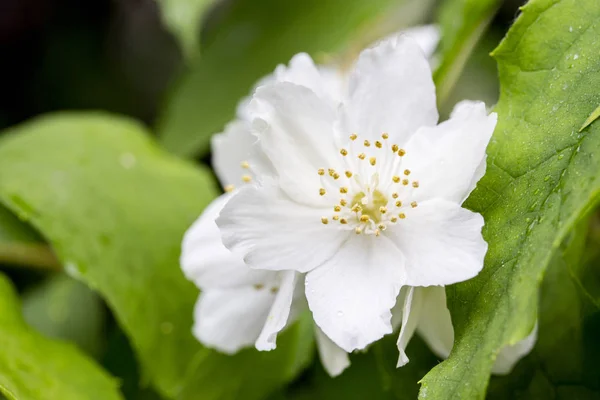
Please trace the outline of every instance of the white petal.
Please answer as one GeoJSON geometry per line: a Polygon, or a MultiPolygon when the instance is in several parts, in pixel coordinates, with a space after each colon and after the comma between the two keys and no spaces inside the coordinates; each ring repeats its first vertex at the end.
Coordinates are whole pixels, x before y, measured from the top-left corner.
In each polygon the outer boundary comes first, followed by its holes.
{"type": "Polygon", "coordinates": [[[321,221],[321,216],[331,214],[329,210],[314,209],[294,202],[278,189],[269,184],[262,187],[244,187],[229,201],[217,221],[220,228],[225,246],[244,257],[244,261],[252,267],[271,270],[294,270],[305,273],[332,257],[349,234],[340,230],[332,224],[324,225],[321,221]]]}
{"type": "Polygon", "coordinates": [[[239,119],[232,122],[227,125],[224,132],[213,136],[211,141],[212,151],[212,163],[216,174],[222,186],[225,187],[232,185],[237,188],[245,183],[243,177],[247,175],[254,179],[257,174],[272,174],[272,168],[257,143],[257,138],[251,133],[251,122],[239,119]],[[242,163],[247,163],[247,168],[242,167],[242,163]]]}
{"type": "Polygon", "coordinates": [[[481,232],[484,222],[481,215],[465,209],[454,203],[440,199],[435,199],[419,203],[417,207],[406,213],[406,218],[392,228],[387,230],[386,234],[390,235],[405,256],[406,266],[406,284],[412,286],[448,285],[469,279],[477,275],[482,268],[487,245],[482,236],[481,232]]]}
{"type": "Polygon", "coordinates": [[[275,278],[274,272],[254,270],[245,265],[241,257],[232,253],[222,244],[220,232],[215,221],[221,210],[231,196],[226,194],[214,200],[188,230],[183,239],[180,263],[183,271],[187,278],[192,281],[201,289],[234,287],[242,285],[265,284],[275,278]]]}
{"type": "Polygon", "coordinates": [[[260,145],[264,153],[270,160],[277,174],[280,187],[294,200],[314,205],[324,204],[319,192],[321,181],[317,173],[320,168],[333,168],[341,171],[334,142],[333,127],[336,113],[332,104],[323,100],[308,88],[285,82],[263,86],[257,89],[251,104],[252,112],[254,117],[253,128],[260,141],[260,145]]]}
{"type": "Polygon", "coordinates": [[[406,154],[403,161],[403,166],[411,171],[411,177],[419,182],[419,189],[414,191],[415,200],[421,200],[439,197],[459,203],[463,202],[483,175],[485,171],[486,148],[496,125],[497,117],[495,113],[488,115],[484,104],[480,102],[463,102],[458,104],[452,114],[451,118],[435,127],[426,127],[419,130],[406,145],[406,154]]]}
{"type": "Polygon", "coordinates": [[[396,299],[404,280],[403,271],[403,257],[397,247],[385,236],[376,237],[353,234],[332,257],[321,266],[308,273],[306,277],[306,296],[316,324],[339,346],[348,352],[364,347],[392,331],[390,309],[394,306],[396,299]]]}
{"type": "Polygon", "coordinates": [[[413,287],[410,287],[404,300],[404,304],[402,314],[402,325],[397,342],[397,346],[399,351],[399,358],[397,363],[397,367],[401,367],[407,364],[409,360],[405,352],[406,347],[414,334],[419,318],[421,311],[422,300],[419,290],[413,287]]]}
{"type": "Polygon", "coordinates": [[[348,353],[331,341],[319,327],[315,327],[315,336],[320,359],[323,366],[326,371],[331,377],[335,377],[341,374],[350,364],[348,353]]]}
{"type": "Polygon", "coordinates": [[[501,349],[497,357],[494,365],[491,372],[498,375],[504,375],[509,374],[518,361],[529,353],[533,348],[537,340],[538,325],[536,324],[532,332],[524,339],[511,346],[506,346],[501,349]]]}
{"type": "Polygon", "coordinates": [[[433,54],[439,42],[440,38],[440,28],[436,25],[431,24],[429,25],[419,26],[408,29],[403,32],[408,35],[414,39],[422,50],[427,58],[430,58],[433,54]]]}
{"type": "Polygon", "coordinates": [[[262,329],[275,297],[268,286],[258,290],[252,287],[242,287],[233,289],[213,289],[204,291],[199,298],[194,311],[194,320],[193,332],[195,337],[206,346],[229,354],[234,353],[244,347],[252,345],[257,339],[262,329]]]}
{"type": "Polygon", "coordinates": [[[359,138],[380,139],[382,133],[388,133],[391,142],[402,146],[417,129],[423,126],[434,126],[438,119],[436,104],[435,90],[428,61],[417,43],[406,34],[383,42],[375,47],[362,52],[350,77],[350,98],[344,109],[340,135],[344,137],[352,133],[358,134],[359,138]]]}
{"type": "Polygon", "coordinates": [[[285,327],[289,317],[296,284],[298,279],[298,274],[294,271],[285,271],[280,274],[281,279],[274,302],[270,310],[264,326],[257,340],[255,345],[258,350],[266,351],[275,349],[277,334],[285,327]]]}
{"type": "Polygon", "coordinates": [[[446,300],[445,287],[433,286],[419,289],[422,296],[422,306],[417,328],[419,334],[437,356],[443,359],[448,357],[453,346],[454,338],[454,334],[451,316],[446,304],[446,300]]]}

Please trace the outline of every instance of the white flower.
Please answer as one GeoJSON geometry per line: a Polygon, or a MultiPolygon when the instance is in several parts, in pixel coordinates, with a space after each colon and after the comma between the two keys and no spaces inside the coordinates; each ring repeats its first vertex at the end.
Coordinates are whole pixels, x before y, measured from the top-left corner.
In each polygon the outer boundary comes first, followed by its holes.
{"type": "MultiPolygon", "coordinates": [[[[321,359],[327,371],[334,377],[350,364],[346,352],[362,348],[392,330],[390,309],[396,304],[393,316],[405,318],[399,340],[400,365],[408,361],[403,350],[416,328],[439,356],[447,357],[453,341],[452,324],[443,297],[425,295],[434,288],[415,288],[413,301],[404,302],[414,286],[446,285],[478,274],[487,247],[480,234],[482,217],[459,207],[485,170],[485,148],[495,125],[495,115],[488,116],[482,103],[461,103],[448,121],[436,126],[437,118],[433,85],[426,59],[410,38],[393,36],[363,53],[350,77],[330,68],[316,67],[306,54],[295,55],[288,67],[279,66],[273,75],[262,80],[252,101],[243,100],[238,109],[238,119],[213,139],[213,166],[227,193],[215,201],[187,232],[183,243],[181,263],[185,274],[203,290],[195,309],[194,335],[205,345],[230,353],[253,344],[260,350],[274,349],[277,334],[310,304],[317,326],[315,332],[321,359]],[[218,215],[225,242],[234,252],[224,248],[215,220],[218,215]],[[250,133],[253,122],[258,139],[250,133]],[[444,342],[443,352],[435,342],[444,342]]],[[[430,55],[437,41],[436,28],[422,28],[412,33],[430,55]]],[[[515,363],[523,354],[509,358],[515,363]]]]}

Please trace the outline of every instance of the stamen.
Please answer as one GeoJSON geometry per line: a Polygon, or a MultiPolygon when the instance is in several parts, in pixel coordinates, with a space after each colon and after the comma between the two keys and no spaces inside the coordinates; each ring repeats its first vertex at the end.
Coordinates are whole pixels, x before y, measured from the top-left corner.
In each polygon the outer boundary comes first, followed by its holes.
{"type": "Polygon", "coordinates": [[[249,175],[243,175],[242,178],[243,181],[247,183],[251,181],[252,179],[253,178],[249,175]]]}
{"type": "Polygon", "coordinates": [[[374,232],[376,237],[380,236],[380,232],[377,228],[374,232]]]}
{"type": "Polygon", "coordinates": [[[323,176],[325,172],[326,171],[322,168],[321,168],[319,169],[318,170],[318,175],[323,176]]]}
{"type": "Polygon", "coordinates": [[[355,231],[356,234],[360,234],[362,233],[362,229],[360,227],[356,227],[354,231],[355,231]]]}
{"type": "Polygon", "coordinates": [[[249,163],[246,161],[242,161],[241,163],[241,167],[245,169],[249,169],[250,167],[249,163]]]}
{"type": "Polygon", "coordinates": [[[392,198],[397,199],[399,197],[398,193],[393,193],[392,196],[392,198]]]}
{"type": "Polygon", "coordinates": [[[360,217],[360,221],[363,222],[369,222],[370,218],[368,215],[363,215],[360,217]]]}
{"type": "Polygon", "coordinates": [[[383,139],[387,140],[389,137],[388,133],[383,133],[382,136],[383,139]]]}
{"type": "Polygon", "coordinates": [[[333,175],[335,172],[335,170],[331,168],[327,170],[329,171],[328,172],[329,176],[333,177],[333,175]]]}
{"type": "Polygon", "coordinates": [[[403,213],[399,213],[401,214],[398,214],[398,217],[401,219],[405,219],[406,217],[407,216],[403,213]]]}
{"type": "Polygon", "coordinates": [[[377,165],[376,164],[376,159],[375,157],[371,157],[369,160],[370,164],[373,166],[377,165]]]}
{"type": "Polygon", "coordinates": [[[332,177],[336,180],[340,178],[340,176],[337,172],[333,174],[332,177]]]}
{"type": "Polygon", "coordinates": [[[397,144],[393,144],[391,148],[394,153],[395,153],[399,150],[399,146],[397,144]]]}
{"type": "Polygon", "coordinates": [[[390,219],[390,220],[392,223],[396,223],[397,222],[397,218],[396,216],[392,216],[390,219]]]}
{"type": "Polygon", "coordinates": [[[354,204],[354,205],[351,209],[351,211],[357,213],[361,211],[362,211],[362,207],[358,204],[354,204]]]}
{"type": "Polygon", "coordinates": [[[419,183],[418,181],[414,181],[413,180],[412,185],[414,188],[418,188],[419,187],[419,183]]]}
{"type": "Polygon", "coordinates": [[[339,222],[342,224],[347,224],[348,222],[346,218],[341,218],[339,222]]]}
{"type": "Polygon", "coordinates": [[[340,205],[342,206],[346,206],[347,205],[347,201],[345,199],[341,199],[340,201],[340,205]]]}
{"type": "Polygon", "coordinates": [[[335,205],[337,206],[334,206],[334,212],[339,212],[341,211],[341,207],[339,205],[335,205]]]}
{"type": "Polygon", "coordinates": [[[399,149],[397,153],[400,157],[404,156],[406,153],[407,152],[403,149],[399,149]]]}
{"type": "Polygon", "coordinates": [[[338,221],[339,220],[339,216],[338,215],[334,215],[332,218],[333,220],[338,221]]]}
{"type": "Polygon", "coordinates": [[[418,202],[414,201],[410,203],[412,208],[416,208],[418,204],[416,203],[418,202]]]}
{"type": "Polygon", "coordinates": [[[264,285],[259,283],[257,284],[255,284],[253,285],[254,289],[259,290],[263,289],[264,287],[264,285]]]}
{"type": "Polygon", "coordinates": [[[403,179],[402,182],[403,185],[406,186],[409,184],[409,180],[407,179],[403,179]]]}
{"type": "Polygon", "coordinates": [[[375,146],[378,148],[382,148],[382,143],[379,141],[375,141],[375,146]]]}
{"type": "Polygon", "coordinates": [[[276,294],[279,290],[279,288],[277,287],[272,287],[270,290],[270,291],[272,294],[276,294]]]}
{"type": "Polygon", "coordinates": [[[367,140],[365,140],[363,144],[364,144],[365,147],[370,147],[370,142],[367,140]]]}
{"type": "Polygon", "coordinates": [[[324,224],[328,224],[328,219],[326,217],[322,217],[321,220],[322,223],[324,224]]]}
{"type": "Polygon", "coordinates": [[[348,152],[347,150],[342,148],[340,151],[340,154],[343,156],[347,156],[348,152]]]}
{"type": "Polygon", "coordinates": [[[232,192],[235,190],[235,186],[232,185],[228,185],[223,188],[227,193],[232,192]]]}
{"type": "Polygon", "coordinates": [[[324,196],[326,194],[326,190],[324,188],[320,188],[319,190],[319,194],[322,196],[324,196]]]}
{"type": "Polygon", "coordinates": [[[379,224],[378,227],[379,230],[384,231],[386,228],[387,227],[383,224],[379,224]]]}
{"type": "Polygon", "coordinates": [[[382,214],[385,214],[387,212],[387,208],[384,206],[383,206],[379,208],[379,212],[382,214]]]}
{"type": "Polygon", "coordinates": [[[395,205],[397,206],[395,207],[400,207],[402,206],[402,202],[400,201],[396,201],[395,205]]]}
{"type": "Polygon", "coordinates": [[[393,176],[392,179],[394,183],[396,183],[400,182],[400,177],[398,176],[393,176]]]}
{"type": "Polygon", "coordinates": [[[357,134],[355,133],[352,134],[348,137],[353,141],[357,139],[357,134]]]}
{"type": "Polygon", "coordinates": [[[364,153],[360,153],[358,156],[359,159],[364,160],[366,158],[366,154],[364,153]]]}
{"type": "Polygon", "coordinates": [[[348,192],[348,188],[344,187],[341,187],[340,189],[340,193],[345,194],[348,192]]]}
{"type": "Polygon", "coordinates": [[[404,170],[404,175],[406,175],[406,176],[410,175],[410,173],[411,171],[407,169],[404,170]]]}
{"type": "Polygon", "coordinates": [[[346,171],[345,174],[347,178],[351,178],[353,174],[351,171],[346,171]]]}

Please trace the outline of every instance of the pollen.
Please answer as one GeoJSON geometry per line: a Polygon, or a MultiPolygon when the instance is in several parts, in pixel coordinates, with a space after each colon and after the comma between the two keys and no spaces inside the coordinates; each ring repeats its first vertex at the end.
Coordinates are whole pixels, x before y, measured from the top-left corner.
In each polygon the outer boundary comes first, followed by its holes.
{"type": "Polygon", "coordinates": [[[384,231],[386,228],[387,227],[383,224],[379,224],[378,227],[379,230],[384,231]]]}
{"type": "Polygon", "coordinates": [[[337,172],[333,174],[332,177],[336,180],[340,178],[340,176],[337,172]]]}
{"type": "Polygon", "coordinates": [[[370,142],[367,140],[366,139],[363,143],[365,147],[370,147],[370,142]]]}
{"type": "Polygon", "coordinates": [[[364,153],[362,153],[358,155],[358,158],[362,160],[364,160],[366,158],[366,154],[364,153]]]}
{"type": "Polygon", "coordinates": [[[351,178],[353,175],[354,174],[350,171],[345,171],[345,174],[347,178],[351,178]]]}
{"type": "Polygon", "coordinates": [[[344,187],[341,187],[340,189],[340,193],[345,194],[348,192],[348,188],[344,187]]]}
{"type": "Polygon", "coordinates": [[[414,188],[418,188],[419,187],[419,183],[418,181],[414,181],[413,180],[412,185],[414,188]]]}
{"type": "Polygon", "coordinates": [[[416,208],[418,204],[416,203],[418,202],[414,201],[410,203],[412,208],[416,208]]]}
{"type": "Polygon", "coordinates": [[[319,194],[322,196],[324,196],[326,194],[326,190],[324,188],[320,188],[319,190],[319,194]]]}
{"type": "Polygon", "coordinates": [[[400,157],[404,156],[406,153],[407,152],[403,149],[399,149],[397,153],[400,157]]]}
{"type": "Polygon", "coordinates": [[[402,181],[402,185],[407,186],[409,184],[409,180],[407,179],[403,179],[402,181]]]}
{"type": "Polygon", "coordinates": [[[345,199],[341,199],[340,201],[340,205],[342,206],[346,206],[347,205],[347,201],[345,199]]]}
{"type": "Polygon", "coordinates": [[[368,215],[362,215],[360,218],[360,222],[369,222],[370,219],[368,215]]]}
{"type": "Polygon", "coordinates": [[[369,160],[370,164],[373,166],[377,165],[376,164],[376,160],[377,161],[375,157],[371,157],[369,160]]]}
{"type": "Polygon", "coordinates": [[[340,153],[342,156],[347,156],[348,152],[346,149],[342,149],[341,148],[340,153]]]}
{"type": "Polygon", "coordinates": [[[246,161],[242,161],[240,165],[241,167],[245,169],[249,169],[250,167],[249,163],[246,161]]]}
{"type": "Polygon", "coordinates": [[[252,179],[253,178],[249,175],[243,175],[242,178],[243,181],[247,183],[251,181],[252,179]]]}
{"type": "Polygon", "coordinates": [[[351,209],[351,211],[356,213],[362,211],[362,207],[358,204],[354,204],[354,205],[351,209]]]}
{"type": "Polygon", "coordinates": [[[328,224],[328,218],[324,217],[323,218],[322,216],[321,221],[323,224],[328,224]]]}
{"type": "Polygon", "coordinates": [[[227,192],[232,192],[235,188],[235,186],[230,184],[231,185],[227,185],[224,187],[224,191],[227,192]]]}
{"type": "Polygon", "coordinates": [[[338,221],[339,220],[339,216],[338,215],[334,215],[332,218],[333,220],[338,221]]]}
{"type": "Polygon", "coordinates": [[[375,141],[375,146],[378,148],[382,148],[382,143],[379,141],[375,141]]]}
{"type": "Polygon", "coordinates": [[[392,216],[390,219],[390,220],[392,223],[396,223],[398,219],[396,216],[392,216]]]}
{"type": "Polygon", "coordinates": [[[345,224],[349,223],[348,222],[346,218],[341,218],[339,221],[340,223],[345,225],[345,224]]]}
{"type": "Polygon", "coordinates": [[[318,175],[323,176],[325,174],[325,170],[322,168],[321,167],[318,171],[318,175]]]}
{"type": "Polygon", "coordinates": [[[335,205],[337,206],[334,206],[334,212],[339,212],[341,211],[341,207],[339,205],[335,205]]]}
{"type": "Polygon", "coordinates": [[[379,211],[381,214],[385,214],[387,212],[387,208],[385,206],[381,206],[379,209],[379,211]]]}
{"type": "Polygon", "coordinates": [[[388,133],[382,133],[382,138],[385,140],[387,140],[389,137],[388,133]]]}
{"type": "Polygon", "coordinates": [[[400,177],[398,176],[393,176],[392,179],[394,183],[396,183],[400,182],[400,177]]]}
{"type": "Polygon", "coordinates": [[[395,205],[397,206],[395,207],[400,207],[402,206],[402,202],[400,201],[396,201],[395,205]]]}
{"type": "Polygon", "coordinates": [[[392,196],[392,198],[397,199],[399,197],[398,193],[393,193],[392,196]]]}
{"type": "Polygon", "coordinates": [[[362,229],[360,227],[356,227],[354,230],[356,234],[360,234],[362,233],[362,229]]]}
{"type": "Polygon", "coordinates": [[[403,173],[407,176],[410,175],[411,171],[407,169],[405,169],[403,173]]]}
{"type": "Polygon", "coordinates": [[[349,137],[352,141],[356,140],[358,136],[356,136],[358,135],[354,133],[349,136],[349,137]]]}
{"type": "Polygon", "coordinates": [[[331,168],[327,170],[329,171],[328,172],[329,176],[333,177],[333,175],[335,172],[335,170],[331,168]]]}
{"type": "Polygon", "coordinates": [[[401,219],[405,219],[406,217],[407,216],[403,213],[401,213],[397,216],[401,219]]]}
{"type": "Polygon", "coordinates": [[[391,148],[394,153],[395,153],[399,150],[399,146],[397,144],[393,144],[391,148]]]}

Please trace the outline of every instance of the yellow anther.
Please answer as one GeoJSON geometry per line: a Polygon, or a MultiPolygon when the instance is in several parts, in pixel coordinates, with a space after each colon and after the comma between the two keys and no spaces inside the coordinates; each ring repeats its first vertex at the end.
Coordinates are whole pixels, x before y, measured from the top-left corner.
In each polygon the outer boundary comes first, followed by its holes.
{"type": "Polygon", "coordinates": [[[378,227],[379,230],[384,231],[386,228],[387,227],[383,224],[379,224],[378,227]]]}
{"type": "Polygon", "coordinates": [[[335,205],[337,206],[334,206],[334,212],[339,212],[341,211],[341,207],[339,205],[335,205]]]}
{"type": "Polygon", "coordinates": [[[379,209],[379,211],[381,214],[385,214],[387,212],[387,208],[385,206],[381,206],[379,209]]]}
{"type": "Polygon", "coordinates": [[[340,153],[342,156],[346,156],[348,153],[348,151],[347,150],[342,148],[340,151],[340,153]]]}
{"type": "Polygon", "coordinates": [[[358,158],[362,160],[364,160],[366,157],[367,156],[363,153],[362,153],[358,155],[358,158]]]}
{"type": "Polygon", "coordinates": [[[397,216],[401,219],[405,219],[406,217],[407,216],[403,213],[401,213],[397,216]]]}
{"type": "Polygon", "coordinates": [[[243,175],[242,178],[243,181],[247,183],[251,181],[252,179],[253,178],[249,175],[243,175]]]}
{"type": "Polygon", "coordinates": [[[274,294],[278,293],[279,289],[278,287],[271,287],[270,291],[273,295],[274,294]]]}
{"type": "Polygon", "coordinates": [[[348,188],[344,187],[341,187],[340,189],[340,193],[344,194],[348,192],[348,188]]]}
{"type": "Polygon", "coordinates": [[[393,144],[391,148],[392,148],[392,150],[394,153],[398,151],[399,150],[399,146],[397,144],[393,144]]]}
{"type": "Polygon", "coordinates": [[[333,176],[333,175],[335,172],[335,170],[330,168],[329,170],[328,168],[328,172],[329,176],[333,176]]]}
{"type": "Polygon", "coordinates": [[[382,148],[382,143],[379,141],[375,141],[375,146],[378,148],[382,148]]]}
{"type": "Polygon", "coordinates": [[[334,215],[332,218],[333,220],[338,221],[339,220],[339,216],[338,215],[334,215]]]}
{"type": "Polygon", "coordinates": [[[248,162],[246,161],[242,161],[241,164],[240,164],[242,168],[246,169],[250,168],[250,166],[248,162]]]}
{"type": "Polygon", "coordinates": [[[346,177],[351,178],[353,174],[351,171],[346,171],[345,173],[346,177]]]}
{"type": "Polygon", "coordinates": [[[390,220],[392,223],[396,223],[398,219],[396,218],[398,217],[394,216],[390,218],[390,220]]]}
{"type": "Polygon", "coordinates": [[[418,202],[415,201],[411,202],[411,206],[412,208],[416,208],[418,204],[416,203],[418,202]]]}
{"type": "Polygon", "coordinates": [[[414,188],[418,188],[419,187],[419,183],[418,181],[414,181],[413,180],[412,185],[414,188]]]}
{"type": "Polygon", "coordinates": [[[383,139],[388,139],[389,137],[388,133],[383,133],[382,136],[383,139]]]}
{"type": "Polygon", "coordinates": [[[342,224],[347,224],[348,222],[346,218],[342,218],[338,221],[342,224]]]}
{"type": "Polygon", "coordinates": [[[332,177],[336,180],[340,178],[340,176],[337,172],[333,174],[332,177]]]}
{"type": "Polygon", "coordinates": [[[365,147],[369,147],[370,146],[370,142],[367,140],[366,139],[363,143],[365,147]]]}
{"type": "Polygon", "coordinates": [[[347,205],[347,201],[345,199],[341,199],[340,201],[340,205],[342,206],[346,206],[347,205]]]}
{"type": "Polygon", "coordinates": [[[393,193],[392,196],[395,200],[396,199],[399,197],[398,193],[393,193]]]}
{"type": "Polygon", "coordinates": [[[402,182],[403,185],[406,186],[409,184],[409,180],[407,179],[403,179],[402,182]]]}
{"type": "Polygon", "coordinates": [[[325,172],[326,171],[322,168],[321,167],[318,171],[318,174],[321,176],[323,176],[325,172]]]}
{"type": "Polygon", "coordinates": [[[361,211],[362,211],[362,207],[358,204],[354,204],[352,208],[351,207],[351,211],[356,212],[354,213],[361,211]]]}
{"type": "Polygon", "coordinates": [[[227,185],[224,187],[224,191],[226,192],[230,192],[234,190],[235,188],[235,186],[230,184],[231,185],[227,185]]]}
{"type": "Polygon", "coordinates": [[[259,283],[257,284],[255,284],[253,285],[254,289],[259,290],[263,289],[264,287],[264,285],[259,283]]]}
{"type": "Polygon", "coordinates": [[[370,218],[368,215],[363,215],[360,217],[360,221],[364,223],[365,222],[369,222],[370,218]]]}
{"type": "Polygon", "coordinates": [[[376,159],[375,157],[371,157],[369,160],[370,164],[373,166],[377,165],[376,164],[376,159]]]}
{"type": "Polygon", "coordinates": [[[356,227],[354,230],[356,234],[360,234],[362,233],[362,229],[360,227],[356,227]]]}
{"type": "Polygon", "coordinates": [[[397,153],[398,155],[402,157],[403,156],[407,153],[406,152],[404,149],[399,149],[397,153]]]}
{"type": "Polygon", "coordinates": [[[376,236],[380,236],[380,232],[379,229],[377,229],[374,231],[375,235],[376,236]]]}
{"type": "Polygon", "coordinates": [[[322,216],[321,221],[323,224],[328,224],[328,218],[324,217],[323,218],[322,216]]]}
{"type": "Polygon", "coordinates": [[[395,205],[397,206],[395,207],[400,207],[402,206],[402,202],[400,201],[396,201],[395,205]]]}
{"type": "Polygon", "coordinates": [[[407,176],[410,175],[411,171],[407,169],[405,169],[403,173],[407,176]]]}
{"type": "Polygon", "coordinates": [[[392,179],[394,183],[396,183],[400,182],[400,177],[398,176],[393,176],[392,179]]]}
{"type": "Polygon", "coordinates": [[[324,188],[320,188],[319,190],[319,194],[322,196],[324,196],[326,194],[326,190],[324,188]]]}
{"type": "Polygon", "coordinates": [[[354,141],[355,140],[357,139],[357,134],[354,133],[350,135],[349,138],[354,141]]]}

